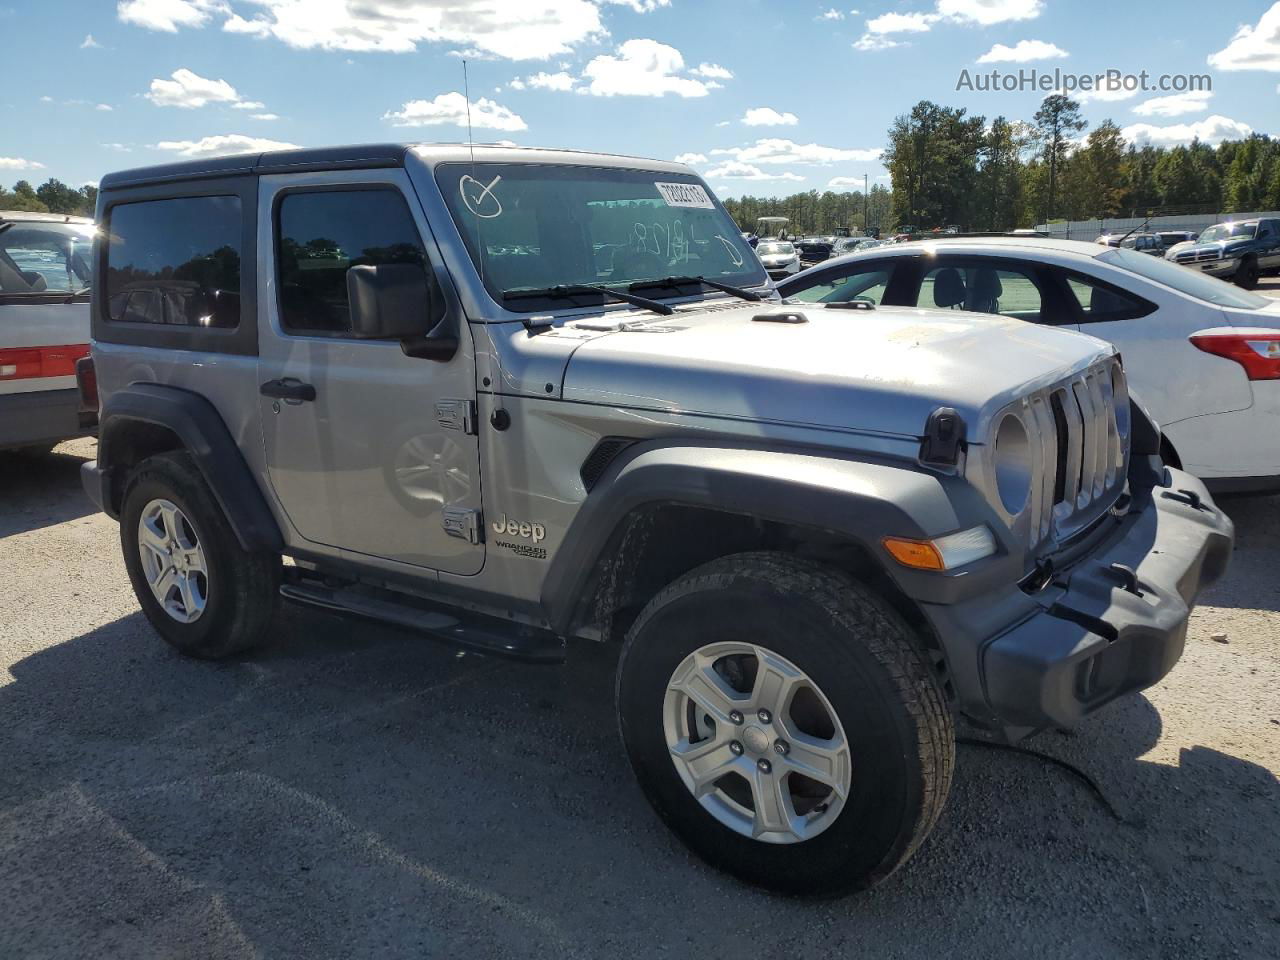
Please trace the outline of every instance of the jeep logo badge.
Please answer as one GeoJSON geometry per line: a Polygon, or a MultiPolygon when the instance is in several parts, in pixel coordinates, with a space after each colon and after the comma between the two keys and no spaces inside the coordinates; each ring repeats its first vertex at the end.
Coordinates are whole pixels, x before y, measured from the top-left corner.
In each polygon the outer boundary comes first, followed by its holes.
{"type": "Polygon", "coordinates": [[[519,522],[503,514],[499,519],[491,525],[496,534],[523,538],[531,541],[536,544],[545,539],[546,534],[545,527],[540,523],[519,522]]]}

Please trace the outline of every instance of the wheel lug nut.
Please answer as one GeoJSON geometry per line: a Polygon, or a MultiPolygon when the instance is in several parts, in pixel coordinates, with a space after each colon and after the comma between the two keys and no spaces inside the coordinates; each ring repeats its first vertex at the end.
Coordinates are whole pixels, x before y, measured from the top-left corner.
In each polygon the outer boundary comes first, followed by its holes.
{"type": "Polygon", "coordinates": [[[732,723],[736,725],[741,725],[744,721],[744,717],[742,713],[736,709],[729,712],[729,717],[732,723]]]}
{"type": "Polygon", "coordinates": [[[771,715],[769,711],[765,709],[759,709],[757,716],[761,723],[771,723],[771,715]]]}
{"type": "Polygon", "coordinates": [[[730,742],[729,747],[731,752],[736,756],[741,756],[744,751],[743,745],[735,740],[730,742]]]}
{"type": "Polygon", "coordinates": [[[784,740],[779,740],[774,743],[774,749],[777,754],[784,756],[789,753],[789,744],[784,740]]]}
{"type": "Polygon", "coordinates": [[[757,761],[757,767],[762,773],[769,774],[772,768],[769,760],[762,758],[757,761]]]}

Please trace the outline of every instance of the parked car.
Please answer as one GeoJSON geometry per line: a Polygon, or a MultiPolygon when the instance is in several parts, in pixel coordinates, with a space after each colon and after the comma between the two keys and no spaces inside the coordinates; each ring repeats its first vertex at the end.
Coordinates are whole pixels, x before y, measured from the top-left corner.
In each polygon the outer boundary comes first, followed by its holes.
{"type": "Polygon", "coordinates": [[[793,243],[796,249],[802,264],[810,265],[824,261],[830,257],[834,242],[833,238],[812,237],[798,240],[793,243]]]}
{"type": "Polygon", "coordinates": [[[839,256],[862,249],[867,249],[879,245],[879,241],[869,237],[851,237],[849,238],[838,238],[835,242],[831,253],[831,257],[839,256]]]}
{"type": "Polygon", "coordinates": [[[1108,248],[1082,242],[1027,238],[945,240],[859,253],[828,262],[779,284],[779,292],[795,303],[864,300],[877,304],[933,306],[1001,315],[1032,323],[1078,330],[1115,344],[1123,357],[1130,384],[1163,427],[1166,459],[1203,478],[1213,491],[1280,490],[1280,302],[1242,291],[1223,282],[1125,248],[1108,248]]]}
{"type": "Polygon", "coordinates": [[[1280,219],[1263,218],[1217,224],[1203,231],[1195,243],[1169,252],[1168,259],[1211,276],[1228,279],[1247,290],[1255,287],[1261,275],[1280,269],[1280,219]]]}
{"type": "Polygon", "coordinates": [[[787,241],[762,241],[756,246],[756,252],[770,277],[775,280],[798,273],[801,268],[799,254],[794,245],[787,241]]]}
{"type": "Polygon", "coordinates": [[[125,569],[153,628],[179,651],[205,658],[234,656],[267,639],[280,598],[428,632],[501,656],[561,660],[569,637],[620,645],[615,705],[622,741],[642,789],[677,836],[714,865],[772,889],[829,896],[885,879],[917,849],[940,815],[954,767],[954,711],[1006,739],[1073,724],[1115,698],[1158,681],[1178,659],[1195,595],[1225,571],[1233,528],[1199,480],[1159,462],[1159,432],[1130,397],[1114,347],[1073,333],[956,316],[946,311],[784,306],[715,195],[684,165],[579,152],[456,145],[374,145],[199,160],[108,175],[101,182],[93,362],[103,398],[99,458],[82,469],[89,495],[119,522],[125,569]],[[303,262],[297,255],[316,236],[345,256],[303,262]],[[1086,407],[1058,424],[1048,412],[1075,395],[1086,407]],[[678,222],[689,242],[655,250],[651,233],[671,236],[678,222]],[[602,267],[596,243],[617,248],[602,267]]]}
{"type": "Polygon", "coordinates": [[[1163,257],[1165,250],[1164,244],[1159,235],[1151,233],[1136,233],[1122,237],[1119,246],[1126,249],[1131,249],[1137,252],[1158,257],[1163,257]]]}
{"type": "Polygon", "coordinates": [[[1194,231],[1172,230],[1163,230],[1156,232],[1167,250],[1177,244],[1188,242],[1195,242],[1198,238],[1199,234],[1194,231]]]}
{"type": "Polygon", "coordinates": [[[92,432],[96,418],[83,410],[75,379],[75,363],[89,354],[89,292],[93,278],[92,244],[94,229],[91,219],[29,212],[4,211],[0,213],[0,449],[24,448],[34,452],[46,451],[62,440],[92,432]]]}

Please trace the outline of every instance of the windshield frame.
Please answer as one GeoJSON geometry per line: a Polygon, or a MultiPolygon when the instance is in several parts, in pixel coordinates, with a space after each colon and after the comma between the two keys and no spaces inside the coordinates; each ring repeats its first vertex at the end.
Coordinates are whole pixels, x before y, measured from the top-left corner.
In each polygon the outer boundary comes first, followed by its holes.
{"type": "Polygon", "coordinates": [[[1275,301],[1245,291],[1225,281],[1201,273],[1189,267],[1176,264],[1162,258],[1154,257],[1126,248],[1106,248],[1093,258],[1099,262],[1134,275],[1207,305],[1221,309],[1259,310],[1275,301]],[[1197,289],[1210,292],[1210,296],[1202,295],[1197,289]],[[1219,294],[1219,299],[1212,298],[1214,293],[1219,294]],[[1207,286],[1201,281],[1209,281],[1207,286]]]}
{"type": "MultiPolygon", "coordinates": [[[[636,306],[614,302],[606,296],[586,293],[572,297],[507,297],[503,294],[528,288],[593,285],[627,292],[631,283],[665,279],[665,276],[612,278],[606,277],[583,281],[567,276],[547,277],[548,283],[518,284],[506,287],[484,269],[478,251],[473,246],[474,233],[461,219],[467,215],[463,204],[452,202],[452,191],[463,176],[487,182],[483,171],[495,168],[548,169],[571,181],[576,173],[605,180],[622,175],[623,180],[641,177],[657,182],[689,183],[704,190],[711,205],[700,210],[714,212],[724,226],[722,233],[739,246],[743,261],[740,274],[707,273],[708,278],[761,292],[766,299],[771,288],[768,276],[731,215],[701,177],[687,170],[677,171],[645,164],[577,163],[555,159],[533,162],[524,158],[487,158],[473,162],[461,159],[439,160],[428,165],[426,172],[440,200],[439,208],[457,238],[456,265],[468,275],[462,284],[484,298],[476,304],[492,303],[503,316],[494,316],[494,311],[484,304],[479,320],[523,319],[531,313],[560,316],[594,314],[612,310],[636,310],[636,306]]],[[[651,293],[646,286],[646,294],[664,303],[732,299],[732,295],[708,287],[691,284],[651,293]]],[[[673,264],[666,275],[682,275],[696,272],[696,262],[673,264]]]]}

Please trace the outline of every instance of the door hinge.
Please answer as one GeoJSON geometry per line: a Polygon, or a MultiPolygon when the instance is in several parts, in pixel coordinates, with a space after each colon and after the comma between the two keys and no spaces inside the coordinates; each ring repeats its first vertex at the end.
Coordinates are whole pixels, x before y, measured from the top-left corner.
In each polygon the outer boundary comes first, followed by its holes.
{"type": "Polygon", "coordinates": [[[442,510],[442,526],[447,535],[465,540],[472,544],[481,544],[483,527],[480,510],[470,508],[447,506],[442,510]]]}
{"type": "Polygon", "coordinates": [[[437,420],[440,425],[446,429],[460,431],[466,434],[477,434],[475,401],[455,399],[444,399],[436,402],[435,407],[437,420]]]}

